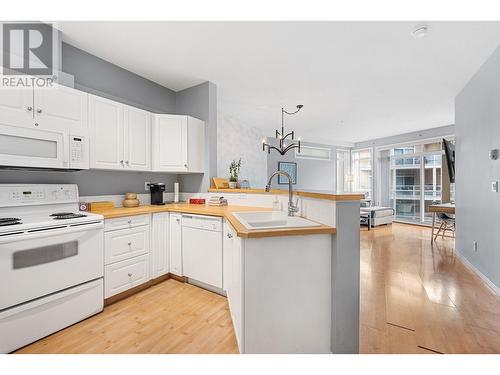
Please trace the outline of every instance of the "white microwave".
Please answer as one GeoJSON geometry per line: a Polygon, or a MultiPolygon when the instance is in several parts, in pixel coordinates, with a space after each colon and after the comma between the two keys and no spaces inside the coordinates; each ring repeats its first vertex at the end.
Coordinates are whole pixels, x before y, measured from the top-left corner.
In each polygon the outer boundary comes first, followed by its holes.
{"type": "Polygon", "coordinates": [[[53,131],[27,128],[0,124],[0,168],[28,168],[77,170],[84,169],[89,169],[89,153],[88,134],[53,131]]]}

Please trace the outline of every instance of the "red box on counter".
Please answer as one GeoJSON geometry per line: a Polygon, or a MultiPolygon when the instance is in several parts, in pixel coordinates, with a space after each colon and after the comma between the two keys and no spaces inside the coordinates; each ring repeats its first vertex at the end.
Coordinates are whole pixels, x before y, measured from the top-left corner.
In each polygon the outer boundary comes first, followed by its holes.
{"type": "Polygon", "coordinates": [[[189,200],[189,204],[205,204],[206,200],[203,198],[190,198],[189,200]]]}

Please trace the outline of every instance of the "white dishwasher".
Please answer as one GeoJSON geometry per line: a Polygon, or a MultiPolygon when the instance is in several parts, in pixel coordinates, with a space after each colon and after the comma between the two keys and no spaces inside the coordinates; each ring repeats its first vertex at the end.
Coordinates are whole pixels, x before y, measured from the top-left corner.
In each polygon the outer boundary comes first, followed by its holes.
{"type": "Polygon", "coordinates": [[[189,278],[218,288],[222,288],[222,269],[223,265],[222,250],[222,219],[217,217],[182,214],[182,252],[183,274],[189,278]]]}

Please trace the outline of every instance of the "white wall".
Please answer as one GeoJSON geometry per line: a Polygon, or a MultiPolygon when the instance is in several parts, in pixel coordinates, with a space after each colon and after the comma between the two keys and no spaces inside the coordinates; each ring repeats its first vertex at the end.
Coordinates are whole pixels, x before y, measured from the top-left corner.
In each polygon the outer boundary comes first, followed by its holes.
{"type": "Polygon", "coordinates": [[[249,180],[251,187],[261,188],[265,186],[266,182],[267,166],[267,154],[263,152],[261,147],[263,135],[261,130],[255,127],[243,123],[234,117],[225,115],[221,109],[218,114],[217,142],[218,146],[217,159],[217,175],[220,177],[225,177],[229,178],[229,166],[232,160],[242,159],[241,172],[239,178],[241,180],[245,179],[249,180]]]}
{"type": "MultiPolygon", "coordinates": [[[[331,160],[323,160],[300,158],[295,158],[295,150],[291,150],[282,156],[274,150],[271,150],[271,153],[267,155],[267,172],[269,176],[278,169],[278,162],[293,162],[297,163],[297,183],[294,187],[294,189],[310,190],[330,192],[336,191],[336,146],[313,143],[302,142],[302,145],[306,146],[326,148],[330,149],[331,155],[331,160]]],[[[279,185],[277,176],[272,181],[272,188],[282,188],[287,189],[288,185],[279,185]]],[[[274,138],[269,137],[268,141],[273,144],[278,145],[274,138]]]]}

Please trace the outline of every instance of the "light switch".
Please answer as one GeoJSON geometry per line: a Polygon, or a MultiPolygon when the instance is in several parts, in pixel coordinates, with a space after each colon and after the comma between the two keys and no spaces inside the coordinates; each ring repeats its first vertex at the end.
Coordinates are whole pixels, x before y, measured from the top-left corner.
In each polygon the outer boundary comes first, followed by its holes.
{"type": "Polygon", "coordinates": [[[497,193],[498,193],[498,181],[495,181],[491,182],[491,191],[497,193]]]}

